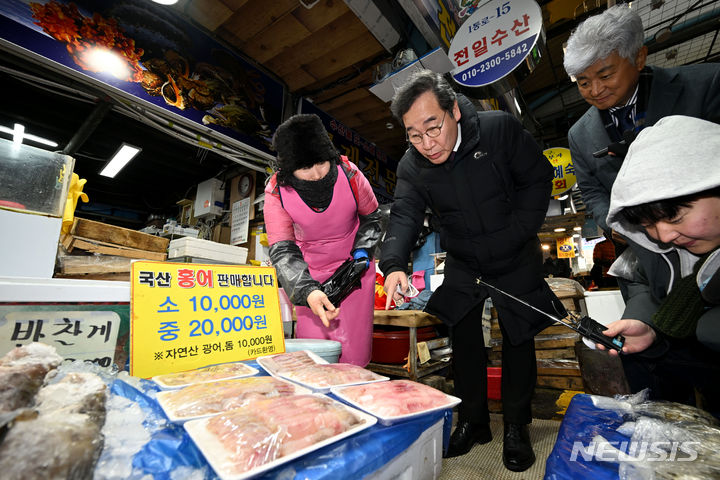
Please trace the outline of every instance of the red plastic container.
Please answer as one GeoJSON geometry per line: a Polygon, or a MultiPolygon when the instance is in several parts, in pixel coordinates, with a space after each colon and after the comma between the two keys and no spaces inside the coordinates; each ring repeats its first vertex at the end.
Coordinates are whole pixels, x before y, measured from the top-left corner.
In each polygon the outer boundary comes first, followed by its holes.
{"type": "MultiPolygon", "coordinates": [[[[378,363],[404,364],[407,360],[409,349],[409,329],[404,327],[379,326],[375,326],[373,333],[372,354],[371,361],[378,363]]],[[[432,339],[437,337],[437,333],[433,327],[423,327],[417,329],[417,341],[420,342],[432,339]]]]}
{"type": "Polygon", "coordinates": [[[487,367],[487,374],[488,378],[487,385],[487,389],[488,399],[501,400],[501,383],[502,371],[501,367],[487,367]]]}

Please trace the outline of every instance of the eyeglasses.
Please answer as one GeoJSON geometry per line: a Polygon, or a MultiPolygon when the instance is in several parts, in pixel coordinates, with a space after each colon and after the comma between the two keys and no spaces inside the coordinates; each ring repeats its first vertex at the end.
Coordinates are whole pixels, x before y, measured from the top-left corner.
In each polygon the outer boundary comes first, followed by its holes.
{"type": "Polygon", "coordinates": [[[423,134],[417,133],[409,134],[408,139],[411,143],[416,144],[420,144],[423,140],[423,136],[426,135],[430,138],[435,138],[439,136],[441,132],[444,122],[445,117],[447,112],[444,112],[442,121],[441,121],[440,125],[428,128],[423,134]]]}

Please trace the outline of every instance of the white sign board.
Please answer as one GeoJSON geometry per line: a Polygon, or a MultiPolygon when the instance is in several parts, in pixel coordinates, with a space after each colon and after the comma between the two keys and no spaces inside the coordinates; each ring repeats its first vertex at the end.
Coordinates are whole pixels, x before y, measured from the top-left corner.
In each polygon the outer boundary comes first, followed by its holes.
{"type": "Polygon", "coordinates": [[[117,313],[109,311],[38,311],[17,311],[7,313],[0,325],[0,351],[5,353],[20,345],[27,345],[33,342],[41,342],[55,347],[58,354],[67,359],[96,361],[103,366],[108,366],[114,357],[121,319],[117,313]]]}
{"type": "Polygon", "coordinates": [[[246,243],[248,238],[250,207],[251,205],[249,196],[232,204],[231,221],[231,232],[230,245],[238,245],[246,243]]]}
{"type": "Polygon", "coordinates": [[[474,12],[459,28],[451,44],[448,56],[454,67],[452,71],[453,78],[460,84],[469,87],[479,87],[488,85],[501,79],[518,67],[532,50],[542,30],[542,12],[537,3],[532,0],[494,0],[484,5],[474,12]]]}

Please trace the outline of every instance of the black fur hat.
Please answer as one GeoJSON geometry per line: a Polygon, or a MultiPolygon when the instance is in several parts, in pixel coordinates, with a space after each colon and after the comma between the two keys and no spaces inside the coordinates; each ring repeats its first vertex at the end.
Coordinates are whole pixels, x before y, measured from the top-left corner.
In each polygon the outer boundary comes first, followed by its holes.
{"type": "Polygon", "coordinates": [[[314,114],[298,114],[289,118],[278,127],[273,138],[273,146],[277,153],[278,171],[279,180],[286,178],[298,169],[307,168],[326,161],[330,161],[332,166],[337,163],[339,155],[331,141],[320,118],[314,114]]]}

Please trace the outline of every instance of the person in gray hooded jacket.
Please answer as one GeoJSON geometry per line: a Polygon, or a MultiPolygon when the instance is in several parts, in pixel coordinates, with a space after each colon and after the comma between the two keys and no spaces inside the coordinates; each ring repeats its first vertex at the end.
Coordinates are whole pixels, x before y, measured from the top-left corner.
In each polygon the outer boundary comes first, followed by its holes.
{"type": "MultiPolygon", "coordinates": [[[[684,381],[695,387],[709,385],[714,394],[720,393],[720,309],[717,291],[720,278],[720,188],[720,125],[692,117],[676,115],[663,118],[657,124],[642,131],[631,146],[612,188],[607,225],[644,248],[625,251],[617,263],[621,264],[634,254],[640,257],[639,266],[628,279],[628,298],[623,318],[609,325],[605,335],[614,336],[620,333],[627,338],[623,351],[629,359],[635,353],[652,375],[675,376],[674,380],[684,381]]],[[[636,388],[630,375],[631,388],[636,388]]]]}

